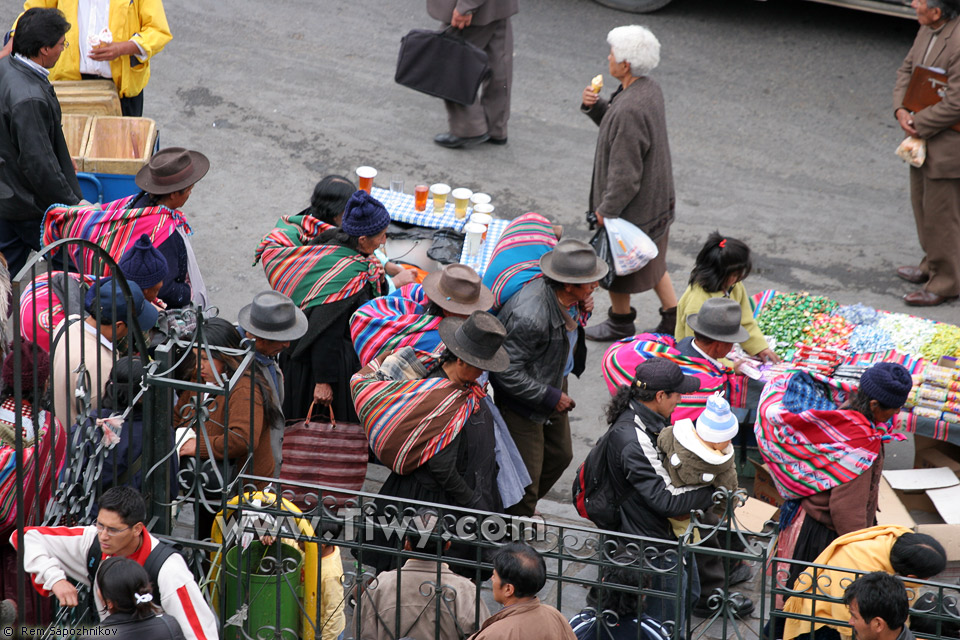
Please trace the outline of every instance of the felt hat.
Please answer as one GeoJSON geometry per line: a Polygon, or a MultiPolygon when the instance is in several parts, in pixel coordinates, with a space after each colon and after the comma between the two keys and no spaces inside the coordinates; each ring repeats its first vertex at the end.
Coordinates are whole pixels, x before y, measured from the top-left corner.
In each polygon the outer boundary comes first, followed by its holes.
{"type": "MultiPolygon", "coordinates": [[[[20,378],[22,391],[24,395],[33,390],[35,380],[41,388],[45,385],[50,373],[49,355],[34,343],[23,340],[20,347],[21,359],[20,378]]],[[[0,375],[5,389],[14,390],[15,379],[14,360],[16,354],[12,351],[4,358],[0,375]]]]}
{"type": "Polygon", "coordinates": [[[145,192],[156,195],[164,195],[185,189],[202,179],[209,169],[209,161],[205,155],[196,151],[191,151],[181,147],[170,147],[161,150],[152,156],[148,163],[139,170],[135,177],[135,184],[145,192]]]}
{"type": "Polygon", "coordinates": [[[448,312],[466,315],[478,310],[485,311],[489,310],[494,304],[494,297],[491,291],[482,282],[479,276],[473,268],[467,265],[457,263],[446,265],[439,271],[432,272],[424,278],[422,286],[427,298],[448,312]]]}
{"type": "Polygon", "coordinates": [[[909,395],[913,385],[911,375],[902,365],[888,362],[880,362],[864,371],[860,379],[860,392],[864,394],[871,399],[877,400],[884,408],[898,408],[903,406],[909,395]]]}
{"type": "Polygon", "coordinates": [[[168,264],[166,259],[160,251],[154,247],[148,234],[142,234],[135,244],[125,252],[118,263],[121,272],[129,282],[134,282],[143,290],[149,289],[163,281],[168,271],[168,264]]]}
{"type": "Polygon", "coordinates": [[[289,297],[273,290],[261,292],[255,295],[253,302],[243,307],[239,312],[238,321],[240,327],[256,337],[283,342],[298,339],[306,333],[308,325],[308,321],[303,311],[298,308],[289,297]]]}
{"type": "Polygon", "coordinates": [[[742,311],[740,305],[734,300],[724,297],[708,298],[700,308],[699,313],[689,315],[686,320],[687,325],[695,332],[713,340],[729,343],[738,343],[749,339],[749,334],[742,326],[742,311]]]}
{"type": "Polygon", "coordinates": [[[341,229],[352,237],[368,236],[375,236],[385,229],[390,223],[390,216],[383,204],[365,191],[359,190],[352,195],[347,203],[341,222],[341,229]]]}
{"type": "MultiPolygon", "coordinates": [[[[85,298],[86,309],[101,323],[114,324],[119,321],[128,322],[128,308],[127,301],[120,286],[111,276],[100,280],[93,284],[87,292],[85,298]]],[[[157,308],[146,300],[139,286],[134,282],[127,282],[131,294],[132,312],[137,319],[140,330],[145,331],[155,326],[159,314],[157,308]]]]}
{"type": "Polygon", "coordinates": [[[502,345],[506,336],[506,330],[497,318],[485,311],[474,311],[467,319],[450,317],[443,319],[437,329],[446,348],[463,361],[485,371],[494,372],[504,371],[509,365],[510,359],[502,345]]]}
{"type": "Polygon", "coordinates": [[[700,380],[693,376],[685,375],[676,363],[665,358],[653,357],[642,362],[636,367],[634,380],[633,384],[638,388],[656,391],[678,392],[684,394],[693,392],[700,388],[700,380]]]}
{"type": "Polygon", "coordinates": [[[718,392],[708,398],[705,409],[696,420],[696,432],[702,440],[712,443],[722,443],[733,439],[739,433],[739,423],[735,415],[731,412],[729,404],[718,392]]]}
{"type": "Polygon", "coordinates": [[[540,259],[540,267],[543,273],[550,278],[561,283],[578,284],[596,282],[605,276],[609,270],[609,266],[601,259],[597,255],[592,246],[580,240],[570,239],[563,239],[552,250],[542,255],[540,259]]]}

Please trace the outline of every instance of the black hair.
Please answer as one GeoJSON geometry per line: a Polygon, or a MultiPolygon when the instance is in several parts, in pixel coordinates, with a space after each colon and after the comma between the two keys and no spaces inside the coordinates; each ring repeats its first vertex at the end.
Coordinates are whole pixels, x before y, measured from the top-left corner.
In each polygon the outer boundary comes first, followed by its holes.
{"type": "Polygon", "coordinates": [[[511,584],[514,588],[514,597],[522,598],[535,596],[544,586],[546,582],[546,563],[537,551],[527,544],[520,542],[513,542],[501,548],[492,562],[502,584],[511,584]]]}
{"type": "Polygon", "coordinates": [[[928,579],[942,572],[946,566],[946,554],[942,545],[930,535],[918,533],[905,533],[898,538],[891,549],[890,556],[891,565],[898,575],[905,576],[913,576],[919,579],[928,579]]]}
{"type": "MultiPolygon", "coordinates": [[[[868,419],[871,424],[875,422],[874,413],[870,405],[871,399],[864,393],[857,391],[853,391],[849,396],[844,406],[848,409],[859,412],[868,419]]],[[[877,401],[881,410],[888,410],[890,408],[877,401]]]]}
{"type": "Polygon", "coordinates": [[[311,241],[311,244],[316,245],[338,244],[355,252],[359,253],[359,238],[350,235],[338,227],[332,229],[328,229],[311,241]]]}
{"type": "Polygon", "coordinates": [[[942,13],[942,17],[947,20],[951,20],[959,15],[960,15],[960,3],[957,3],[956,0],[927,0],[927,9],[940,9],[942,13]]]}
{"type": "Polygon", "coordinates": [[[17,22],[13,36],[12,53],[28,58],[33,58],[39,55],[41,48],[56,46],[61,38],[68,32],[71,26],[61,11],[54,8],[31,8],[22,14],[17,22]]]}
{"type": "Polygon", "coordinates": [[[99,509],[113,512],[117,514],[125,525],[131,527],[139,523],[144,523],[146,519],[146,504],[141,494],[131,486],[117,486],[109,489],[102,495],[98,503],[99,509]]]}
{"type": "Polygon", "coordinates": [[[102,595],[105,605],[112,604],[112,609],[108,609],[109,613],[119,613],[132,614],[133,619],[140,620],[148,618],[158,613],[158,608],[152,600],[153,591],[147,571],[138,563],[130,558],[114,556],[103,561],[97,573],[97,585],[102,595]],[[151,594],[151,600],[137,603],[137,595],[141,596],[151,594]]]}
{"type": "Polygon", "coordinates": [[[631,401],[635,400],[639,402],[653,402],[656,398],[657,390],[646,389],[642,389],[636,386],[636,374],[628,384],[619,387],[606,408],[606,416],[608,424],[613,424],[630,406],[631,401]]]}
{"type": "MultiPolygon", "coordinates": [[[[242,350],[241,337],[237,327],[225,319],[218,317],[204,319],[204,338],[209,346],[229,349],[242,350]]],[[[270,401],[271,393],[262,365],[254,358],[250,365],[254,374],[254,383],[260,391],[263,402],[263,422],[272,428],[281,426],[278,408],[270,401]]],[[[211,350],[211,355],[226,367],[226,377],[230,378],[237,370],[242,362],[240,357],[217,350],[211,350]]],[[[207,358],[206,353],[201,350],[200,357],[207,358]]]]}
{"type": "Polygon", "coordinates": [[[601,586],[597,589],[598,593],[594,607],[600,612],[607,610],[613,611],[621,618],[627,616],[636,617],[641,609],[642,599],[639,588],[641,584],[641,573],[636,566],[626,566],[618,564],[603,565],[600,570],[601,586]],[[631,590],[616,590],[606,588],[602,585],[613,585],[632,588],[631,590]]]}
{"type": "Polygon", "coordinates": [[[357,187],[352,181],[345,177],[337,175],[326,175],[315,185],[308,210],[310,215],[325,223],[334,225],[336,216],[342,215],[351,196],[357,191],[357,187]]]}
{"type": "Polygon", "coordinates": [[[845,589],[843,602],[849,607],[853,601],[856,601],[860,617],[867,623],[876,618],[881,618],[890,630],[897,630],[903,628],[908,616],[909,601],[905,587],[899,579],[884,572],[878,571],[861,576],[845,589]]]}
{"type": "Polygon", "coordinates": [[[694,330],[693,334],[695,339],[699,344],[706,345],[711,345],[717,343],[721,341],[708,337],[694,330]]]}
{"type": "MultiPolygon", "coordinates": [[[[133,400],[139,393],[145,373],[143,362],[139,356],[126,356],[117,360],[105,385],[103,397],[101,403],[104,408],[119,411],[131,406],[133,400]]],[[[137,406],[141,406],[142,400],[138,400],[137,406]]]]}
{"type": "Polygon", "coordinates": [[[423,315],[428,316],[444,317],[445,313],[444,309],[438,304],[434,301],[430,300],[423,312],[423,315]]]}
{"type": "Polygon", "coordinates": [[[556,291],[563,290],[565,284],[548,276],[544,275],[543,274],[542,278],[546,285],[552,289],[556,291]]]}
{"type": "Polygon", "coordinates": [[[706,242],[698,254],[689,279],[689,285],[700,285],[708,294],[722,291],[725,283],[730,276],[737,275],[739,280],[745,279],[750,273],[752,269],[752,265],[749,247],[740,240],[733,238],[726,238],[717,231],[713,231],[709,236],[706,242]]]}
{"type": "Polygon", "coordinates": [[[339,537],[343,529],[343,523],[331,517],[324,519],[321,525],[321,534],[325,541],[333,540],[339,537]]]}

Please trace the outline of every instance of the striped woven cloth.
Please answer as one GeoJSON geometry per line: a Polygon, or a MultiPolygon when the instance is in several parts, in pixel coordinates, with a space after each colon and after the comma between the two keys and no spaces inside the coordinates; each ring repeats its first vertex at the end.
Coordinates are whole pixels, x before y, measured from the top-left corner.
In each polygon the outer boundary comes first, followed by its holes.
{"type": "MultiPolygon", "coordinates": [[[[50,349],[51,333],[66,316],[60,300],[50,286],[47,272],[43,272],[33,281],[26,286],[20,297],[20,326],[21,334],[26,340],[34,342],[45,351],[49,353],[50,349]]],[[[95,278],[88,276],[82,276],[88,286],[94,284],[95,278]]],[[[79,283],[82,275],[70,272],[69,276],[79,283]]],[[[54,276],[63,272],[55,271],[49,275],[54,276]]]]}
{"type": "MultiPolygon", "coordinates": [[[[135,196],[125,198],[107,203],[69,207],[55,206],[48,209],[45,215],[42,232],[42,245],[46,246],[64,238],[80,238],[94,243],[103,248],[116,262],[144,233],[149,236],[155,247],[167,240],[178,228],[190,236],[192,230],[180,211],[161,206],[132,209],[126,208],[135,196]]],[[[74,246],[71,250],[71,257],[75,265],[86,273],[98,276],[110,276],[110,270],[103,264],[94,272],[94,257],[92,252],[74,246]]]]}
{"type": "Polygon", "coordinates": [[[871,467],[879,453],[886,427],[876,427],[858,412],[849,410],[805,410],[799,413],[788,412],[783,404],[787,395],[795,401],[805,395],[803,391],[789,388],[791,383],[803,385],[812,378],[803,373],[788,372],[777,376],[767,383],[761,395],[758,418],[754,428],[760,452],[771,471],[771,475],[781,496],[786,499],[797,499],[829,490],[854,479],[871,467]]]}
{"type": "Polygon", "coordinates": [[[368,283],[373,284],[375,295],[379,295],[383,271],[382,264],[373,256],[364,256],[340,245],[312,245],[308,243],[331,226],[307,215],[282,216],[274,229],[265,236],[256,250],[254,264],[261,261],[268,281],[273,289],[289,297],[303,309],[345,299],[361,291],[368,283]]]}
{"type": "MultiPolygon", "coordinates": [[[[351,378],[351,390],[356,408],[372,450],[381,462],[397,473],[404,475],[413,472],[454,440],[486,394],[481,387],[474,385],[463,387],[441,377],[399,381],[379,380],[377,373],[384,359],[391,354],[383,353],[375,358],[351,378]]],[[[434,366],[438,355],[419,353],[418,358],[428,371],[434,366]]]]}
{"type": "Polygon", "coordinates": [[[362,305],[351,317],[350,330],[356,351],[363,367],[383,351],[392,351],[409,345],[418,351],[430,353],[437,351],[441,344],[438,329],[442,317],[424,314],[428,301],[421,285],[412,282],[386,296],[376,298],[362,305]]]}
{"type": "Polygon", "coordinates": [[[546,217],[534,212],[528,212],[517,217],[508,224],[494,248],[489,264],[484,274],[483,282],[495,296],[494,309],[497,310],[527,282],[542,276],[539,264],[540,257],[554,248],[558,242],[552,223],[546,217]]]}
{"type": "MultiPolygon", "coordinates": [[[[64,464],[67,441],[67,435],[60,422],[48,412],[41,410],[35,420],[30,403],[25,398],[21,406],[23,441],[23,492],[24,504],[29,506],[27,525],[39,523],[51,494],[51,486],[64,464]],[[35,505],[36,489],[39,485],[41,492],[39,504],[35,505]],[[38,511],[32,510],[35,506],[39,507],[38,511]]],[[[16,525],[17,510],[16,503],[16,488],[17,484],[15,438],[15,404],[13,398],[9,398],[0,405],[0,534],[6,536],[16,525]]]]}
{"type": "Polygon", "coordinates": [[[695,420],[705,408],[707,400],[716,392],[723,392],[733,408],[745,408],[747,387],[745,378],[728,368],[718,369],[707,360],[691,358],[683,355],[677,350],[675,338],[669,335],[645,333],[613,343],[604,354],[601,364],[601,371],[612,396],[619,386],[629,385],[632,381],[638,364],[652,357],[666,358],[676,363],[686,375],[694,376],[700,380],[700,389],[696,392],[683,395],[672,416],[672,422],[685,418],[695,420]]]}

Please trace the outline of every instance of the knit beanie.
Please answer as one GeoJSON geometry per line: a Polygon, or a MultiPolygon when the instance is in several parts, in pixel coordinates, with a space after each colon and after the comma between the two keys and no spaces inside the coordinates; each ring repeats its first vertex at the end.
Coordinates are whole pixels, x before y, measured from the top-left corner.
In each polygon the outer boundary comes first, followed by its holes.
{"type": "Polygon", "coordinates": [[[363,190],[358,190],[351,197],[347,204],[342,218],[341,227],[344,232],[353,237],[368,236],[373,236],[378,234],[390,224],[390,216],[383,204],[363,190]]]}
{"type": "Polygon", "coordinates": [[[143,233],[136,242],[122,257],[118,263],[121,272],[128,280],[136,283],[143,290],[149,289],[164,280],[168,271],[168,264],[162,253],[152,245],[149,235],[143,233]]]}
{"type": "MultiPolygon", "coordinates": [[[[43,387],[50,374],[48,354],[35,344],[24,340],[21,344],[21,387],[24,394],[34,389],[34,380],[43,387]]],[[[12,350],[3,361],[0,375],[5,389],[12,391],[14,387],[14,353],[12,350]]]]}
{"type": "Polygon", "coordinates": [[[696,424],[696,432],[702,440],[712,443],[720,443],[732,440],[739,433],[739,424],[737,419],[730,410],[730,404],[718,393],[708,397],[705,409],[697,419],[696,424]]]}
{"type": "Polygon", "coordinates": [[[910,374],[902,365],[888,362],[880,362],[864,371],[860,379],[860,391],[870,399],[877,400],[884,408],[899,408],[903,406],[907,399],[912,388],[912,379],[910,374]]]}

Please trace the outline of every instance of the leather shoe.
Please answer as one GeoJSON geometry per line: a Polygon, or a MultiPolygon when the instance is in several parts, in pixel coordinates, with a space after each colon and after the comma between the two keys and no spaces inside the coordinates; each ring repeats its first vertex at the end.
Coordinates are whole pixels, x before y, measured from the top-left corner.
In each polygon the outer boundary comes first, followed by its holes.
{"type": "Polygon", "coordinates": [[[902,266],[897,268],[896,272],[898,276],[905,281],[917,284],[923,284],[929,280],[929,275],[917,267],[909,266],[902,266]]]}
{"type": "Polygon", "coordinates": [[[507,144],[508,139],[506,136],[502,138],[488,137],[490,138],[486,141],[490,144],[501,146],[507,144]]]}
{"type": "Polygon", "coordinates": [[[486,142],[491,138],[486,133],[479,136],[471,137],[459,137],[449,133],[443,133],[437,135],[434,139],[435,144],[448,148],[468,148],[486,142]]]}
{"type": "Polygon", "coordinates": [[[922,289],[907,294],[903,296],[903,300],[908,306],[927,307],[936,306],[948,301],[956,299],[958,296],[944,297],[922,289]]]}
{"type": "MultiPolygon", "coordinates": [[[[730,611],[736,618],[743,619],[748,617],[754,611],[755,605],[750,598],[739,593],[730,594],[730,611]]],[[[720,608],[715,609],[711,609],[708,598],[700,598],[694,605],[691,612],[696,616],[702,618],[708,618],[720,614],[720,608]]]]}

